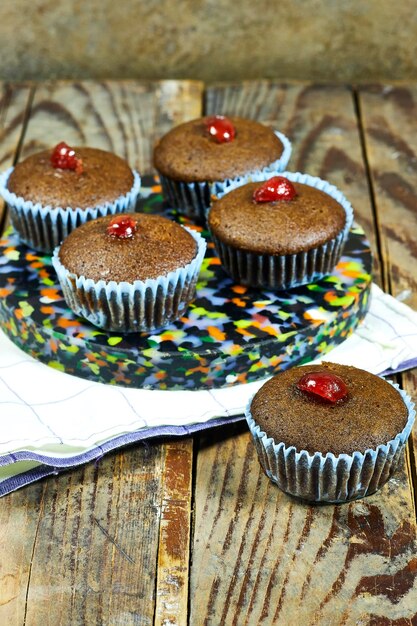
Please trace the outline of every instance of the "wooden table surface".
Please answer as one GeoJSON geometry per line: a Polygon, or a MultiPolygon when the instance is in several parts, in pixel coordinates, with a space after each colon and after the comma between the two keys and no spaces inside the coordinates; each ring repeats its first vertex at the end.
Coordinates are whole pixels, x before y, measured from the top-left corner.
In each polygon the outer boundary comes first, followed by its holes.
{"type": "MultiPolygon", "coordinates": [[[[310,506],[293,501],[262,474],[245,423],[183,439],[155,440],[122,449],[85,466],[40,481],[0,499],[0,625],[107,625],[214,625],[288,625],[417,624],[416,476],[417,438],[412,436],[402,467],[380,493],[343,506],[310,506]]],[[[64,140],[73,145],[85,144],[117,152],[143,173],[152,172],[151,158],[154,141],[177,123],[208,113],[236,114],[261,120],[281,129],[294,141],[291,168],[320,176],[339,186],[352,201],[357,219],[369,235],[375,255],[374,280],[395,297],[406,290],[406,302],[417,309],[416,257],[417,185],[417,85],[347,87],[262,81],[207,86],[192,81],[55,82],[36,85],[2,84],[0,106],[0,164],[2,170],[32,152],[64,140]]],[[[416,398],[416,369],[397,377],[404,388],[416,398]]],[[[0,227],[8,221],[5,209],[0,207],[0,227]]]]}

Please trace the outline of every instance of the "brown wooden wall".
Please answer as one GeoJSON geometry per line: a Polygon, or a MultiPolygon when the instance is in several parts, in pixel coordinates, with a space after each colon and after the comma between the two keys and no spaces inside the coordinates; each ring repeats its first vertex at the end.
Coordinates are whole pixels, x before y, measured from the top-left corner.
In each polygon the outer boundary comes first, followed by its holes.
{"type": "Polygon", "coordinates": [[[175,2],[168,0],[126,0],[118,3],[111,0],[3,0],[0,4],[0,78],[8,80],[62,78],[137,78],[141,79],[190,78],[208,81],[270,78],[349,82],[376,80],[417,79],[416,53],[417,49],[415,0],[403,0],[395,3],[390,0],[347,0],[340,2],[333,0],[283,0],[276,2],[269,0],[209,0],[182,0],[175,2]]]}

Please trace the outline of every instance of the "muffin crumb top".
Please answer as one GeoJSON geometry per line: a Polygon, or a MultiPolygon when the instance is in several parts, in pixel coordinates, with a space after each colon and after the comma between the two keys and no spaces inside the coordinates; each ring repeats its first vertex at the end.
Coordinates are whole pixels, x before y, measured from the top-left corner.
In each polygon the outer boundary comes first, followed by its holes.
{"type": "Polygon", "coordinates": [[[122,214],[135,220],[136,226],[134,234],[126,239],[109,235],[108,228],[114,217],[108,216],[96,219],[86,223],[74,230],[64,241],[59,252],[59,260],[71,273],[97,281],[101,280],[132,283],[136,280],[145,280],[159,277],[186,265],[194,259],[197,251],[197,245],[190,233],[177,223],[161,216],[136,213],[134,214],[122,214]]]}
{"type": "Polygon", "coordinates": [[[53,166],[51,159],[52,150],[47,150],[31,155],[16,165],[9,178],[7,186],[9,190],[25,200],[45,206],[68,208],[79,208],[84,209],[107,203],[112,203],[121,196],[127,194],[132,188],[134,181],[132,170],[124,160],[112,153],[94,148],[82,147],[75,147],[74,151],[82,162],[82,172],[78,172],[73,169],[61,169],[53,166]]]}
{"type": "Polygon", "coordinates": [[[154,150],[154,166],[162,174],[172,179],[185,182],[220,181],[266,167],[281,157],[283,150],[283,145],[272,129],[258,122],[238,117],[229,117],[236,131],[232,142],[218,142],[207,131],[206,118],[200,118],[176,126],[160,139],[154,150]]]}
{"type": "Polygon", "coordinates": [[[213,233],[225,244],[251,252],[278,255],[296,253],[309,250],[323,244],[337,236],[343,229],[346,223],[346,212],[340,204],[326,193],[309,185],[298,183],[292,183],[297,195],[290,200],[281,200],[270,202],[257,202],[252,198],[256,190],[261,187],[262,182],[253,182],[236,188],[214,202],[209,213],[208,224],[213,233]]]}
{"type": "Polygon", "coordinates": [[[294,445],[297,451],[306,450],[311,454],[332,452],[336,455],[343,453],[352,454],[356,451],[365,452],[367,448],[374,449],[381,444],[385,444],[402,431],[407,421],[408,411],[403,399],[395,388],[382,378],[360,369],[354,367],[329,363],[292,368],[278,374],[268,381],[255,395],[251,405],[252,417],[262,430],[277,443],[284,442],[287,447],[294,445]],[[348,389],[347,396],[334,404],[315,398],[299,389],[297,384],[301,377],[310,372],[331,372],[342,378],[348,389]]]}

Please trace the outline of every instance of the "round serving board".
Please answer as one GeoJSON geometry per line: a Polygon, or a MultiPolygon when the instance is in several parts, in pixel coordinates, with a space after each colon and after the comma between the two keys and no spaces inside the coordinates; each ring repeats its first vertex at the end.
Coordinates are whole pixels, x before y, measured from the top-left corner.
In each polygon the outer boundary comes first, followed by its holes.
{"type": "MultiPolygon", "coordinates": [[[[354,329],[366,313],[371,282],[372,259],[368,242],[361,228],[355,225],[350,232],[343,256],[332,275],[316,283],[279,293],[250,289],[234,283],[222,269],[207,233],[195,226],[208,240],[208,248],[197,286],[196,298],[180,320],[153,334],[134,334],[126,335],[104,332],[78,317],[66,306],[49,257],[30,249],[19,241],[13,230],[9,229],[0,243],[0,325],[12,341],[35,358],[51,366],[77,376],[101,382],[132,387],[170,389],[176,388],[187,389],[211,388],[258,380],[290,366],[302,364],[325,353],[345,339],[354,329]]],[[[175,214],[163,206],[160,188],[153,179],[148,178],[142,191],[143,197],[138,206],[139,211],[161,213],[176,218],[175,214]]]]}

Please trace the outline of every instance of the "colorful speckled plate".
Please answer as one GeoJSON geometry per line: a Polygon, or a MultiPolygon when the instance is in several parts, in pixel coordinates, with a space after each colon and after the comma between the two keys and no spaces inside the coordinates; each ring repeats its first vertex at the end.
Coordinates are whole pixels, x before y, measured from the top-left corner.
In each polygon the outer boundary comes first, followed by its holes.
{"type": "MultiPolygon", "coordinates": [[[[0,323],[4,331],[16,344],[34,357],[51,366],[90,380],[135,387],[170,389],[176,388],[189,389],[210,388],[257,380],[293,365],[298,365],[324,354],[347,337],[366,313],[371,282],[372,259],[368,243],[361,228],[356,225],[351,231],[341,260],[331,276],[312,284],[289,291],[277,293],[250,289],[233,283],[221,267],[210,240],[197,287],[196,299],[179,321],[154,334],[121,335],[103,332],[74,315],[66,306],[49,257],[35,252],[20,242],[11,228],[0,242],[0,323]]],[[[139,210],[176,216],[168,210],[164,210],[160,190],[153,179],[145,180],[139,210]]]]}

